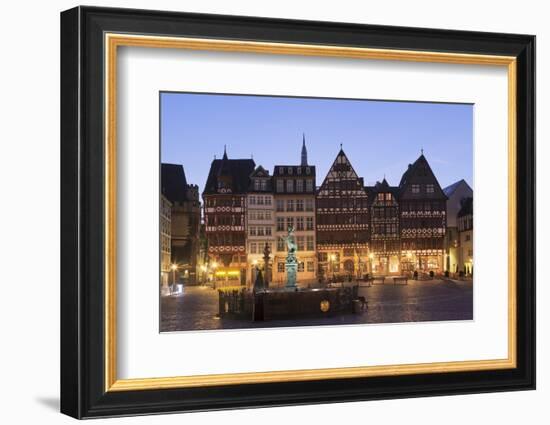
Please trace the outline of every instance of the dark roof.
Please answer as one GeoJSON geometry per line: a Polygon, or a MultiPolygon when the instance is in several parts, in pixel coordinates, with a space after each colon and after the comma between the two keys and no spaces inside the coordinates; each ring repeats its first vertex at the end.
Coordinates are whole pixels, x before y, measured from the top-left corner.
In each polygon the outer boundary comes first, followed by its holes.
{"type": "Polygon", "coordinates": [[[449,197],[456,191],[461,184],[464,184],[469,187],[468,183],[463,179],[460,180],[444,188],[443,190],[446,196],[449,197]]]}
{"type": "Polygon", "coordinates": [[[457,214],[458,217],[461,217],[469,215],[473,215],[473,198],[471,197],[466,197],[468,198],[464,198],[461,202],[461,207],[458,213],[457,214]]]}
{"type": "Polygon", "coordinates": [[[163,164],[161,166],[161,190],[163,195],[172,202],[182,202],[187,200],[187,182],[183,166],[180,164],[163,164]]]}
{"type": "Polygon", "coordinates": [[[263,166],[259,165],[250,175],[249,189],[250,193],[255,191],[254,187],[253,178],[259,178],[266,179],[267,183],[266,190],[260,191],[261,192],[268,192],[272,191],[271,176],[269,175],[269,171],[264,168],[263,166]]]}
{"type": "Polygon", "coordinates": [[[218,184],[217,183],[219,177],[230,176],[232,181],[231,186],[232,193],[244,193],[247,191],[249,184],[249,177],[254,170],[255,166],[254,160],[250,159],[228,159],[225,154],[223,159],[216,159],[212,161],[205,188],[203,194],[212,194],[217,193],[218,184]]]}
{"type": "Polygon", "coordinates": [[[447,199],[447,197],[441,188],[437,179],[423,153],[422,153],[413,164],[409,164],[407,169],[403,174],[398,187],[399,187],[400,197],[407,196],[407,189],[412,182],[419,183],[432,183],[437,185],[437,188],[432,198],[440,198],[447,199]],[[420,177],[419,171],[423,169],[427,172],[423,174],[423,177],[420,177]]]}

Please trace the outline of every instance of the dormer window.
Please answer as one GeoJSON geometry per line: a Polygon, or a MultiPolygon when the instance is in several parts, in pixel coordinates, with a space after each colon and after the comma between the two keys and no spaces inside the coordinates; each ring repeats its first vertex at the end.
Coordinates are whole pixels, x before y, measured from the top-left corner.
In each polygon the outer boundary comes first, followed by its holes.
{"type": "Polygon", "coordinates": [[[289,167],[288,170],[288,174],[291,175],[293,174],[293,170],[292,167],[289,167]]]}
{"type": "Polygon", "coordinates": [[[306,174],[308,174],[309,175],[311,171],[310,168],[311,167],[306,167],[306,174]]]}

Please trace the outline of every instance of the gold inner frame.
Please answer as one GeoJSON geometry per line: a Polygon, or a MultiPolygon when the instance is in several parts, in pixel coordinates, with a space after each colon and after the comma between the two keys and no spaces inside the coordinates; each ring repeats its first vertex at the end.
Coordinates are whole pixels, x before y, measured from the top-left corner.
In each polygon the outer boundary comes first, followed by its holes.
{"type": "Polygon", "coordinates": [[[349,47],[208,39],[168,37],[105,33],[105,135],[105,284],[105,391],[123,391],[261,383],[364,377],[491,370],[515,368],[517,364],[516,341],[517,324],[516,319],[516,201],[516,58],[512,56],[501,56],[349,47]],[[508,300],[508,357],[504,359],[444,362],[299,370],[167,377],[157,377],[133,379],[117,379],[116,366],[117,359],[116,318],[116,185],[116,146],[117,50],[119,46],[200,50],[331,57],[479,65],[507,66],[508,78],[508,300]]]}

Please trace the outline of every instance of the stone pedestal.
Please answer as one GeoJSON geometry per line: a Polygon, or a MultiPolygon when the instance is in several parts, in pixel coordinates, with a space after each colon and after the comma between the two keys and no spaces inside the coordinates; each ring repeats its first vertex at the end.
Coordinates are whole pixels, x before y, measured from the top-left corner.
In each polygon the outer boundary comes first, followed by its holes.
{"type": "Polygon", "coordinates": [[[298,287],[297,286],[296,280],[297,272],[297,268],[298,266],[297,261],[295,258],[287,257],[286,266],[287,281],[285,287],[286,288],[292,290],[293,290],[298,287]]]}

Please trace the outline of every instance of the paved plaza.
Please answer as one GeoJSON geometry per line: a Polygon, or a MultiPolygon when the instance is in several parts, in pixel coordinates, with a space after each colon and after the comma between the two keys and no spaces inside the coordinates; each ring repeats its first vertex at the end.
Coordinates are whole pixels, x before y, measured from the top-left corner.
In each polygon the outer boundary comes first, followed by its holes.
{"type": "Polygon", "coordinates": [[[218,316],[218,292],[206,286],[187,286],[181,296],[161,297],[161,332],[177,331],[274,327],[379,323],[420,322],[424,321],[473,320],[473,289],[471,281],[438,280],[418,281],[410,280],[407,285],[385,284],[359,288],[359,296],[364,296],[368,302],[368,309],[356,314],[343,314],[330,317],[255,322],[247,320],[225,318],[221,320],[218,316]]]}

